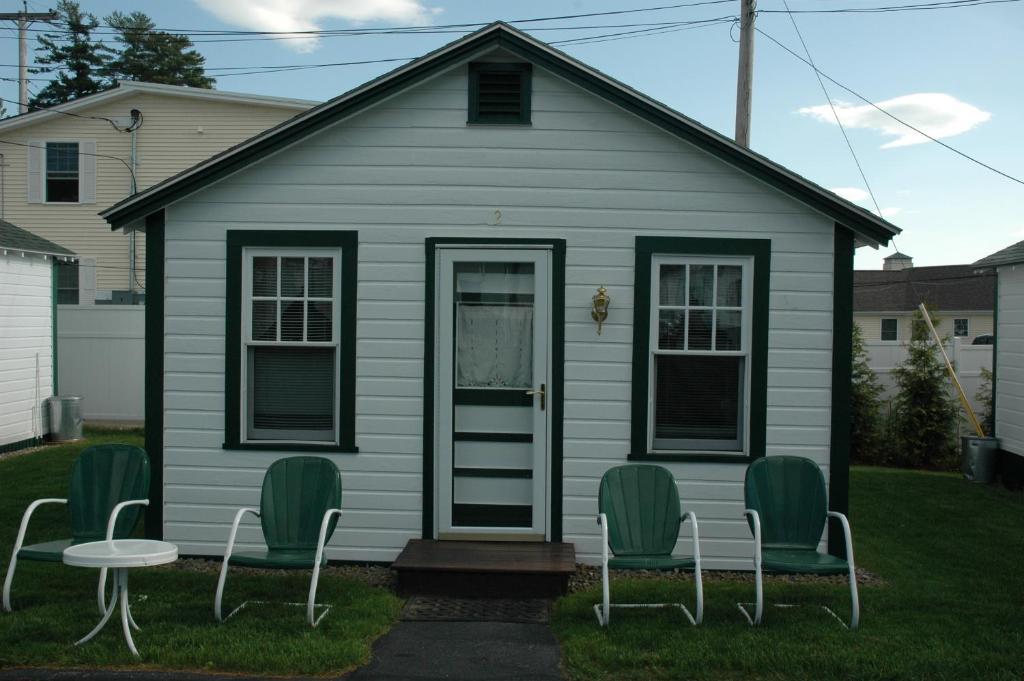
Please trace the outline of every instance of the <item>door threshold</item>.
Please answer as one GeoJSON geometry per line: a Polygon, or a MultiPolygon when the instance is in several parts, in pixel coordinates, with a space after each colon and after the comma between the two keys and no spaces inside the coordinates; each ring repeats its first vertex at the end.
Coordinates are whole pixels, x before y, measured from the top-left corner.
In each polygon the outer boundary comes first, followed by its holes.
{"type": "Polygon", "coordinates": [[[517,542],[545,542],[547,538],[542,534],[528,533],[504,533],[482,532],[439,532],[436,538],[440,541],[494,541],[517,542]]]}

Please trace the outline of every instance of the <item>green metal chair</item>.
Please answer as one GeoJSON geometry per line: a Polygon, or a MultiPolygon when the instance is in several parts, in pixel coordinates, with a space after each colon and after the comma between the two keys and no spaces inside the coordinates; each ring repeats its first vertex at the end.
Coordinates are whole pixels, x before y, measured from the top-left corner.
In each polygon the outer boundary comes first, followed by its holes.
{"type": "MultiPolygon", "coordinates": [[[[61,563],[64,550],[70,546],[94,541],[126,538],[130,536],[142,514],[141,509],[128,507],[149,505],[150,464],[146,452],[138,447],[122,444],[104,444],[87,448],[76,458],[72,471],[67,499],[45,498],[31,502],[23,515],[12,553],[3,588],[3,610],[11,612],[10,596],[18,559],[61,563]],[[31,514],[40,506],[51,503],[67,504],[70,514],[71,538],[23,546],[31,514]]],[[[100,612],[105,614],[105,587],[107,570],[101,568],[97,593],[97,600],[100,612]]]]}
{"type": "Polygon", "coordinates": [[[763,617],[763,593],[762,572],[829,575],[848,573],[853,611],[848,629],[855,630],[859,624],[859,604],[851,534],[847,518],[841,513],[829,511],[824,477],[819,466],[809,459],[795,456],[771,456],[758,459],[748,467],[744,482],[745,512],[753,535],[756,599],[756,610],[752,620],[741,604],[741,609],[753,625],[761,624],[763,617]],[[816,550],[829,516],[841,522],[845,538],[846,560],[816,550]]]}
{"type": "Polygon", "coordinates": [[[593,606],[601,627],[609,625],[611,608],[679,607],[694,625],[701,624],[703,616],[703,594],[697,516],[692,512],[682,513],[677,486],[672,474],[661,466],[640,464],[615,467],[604,473],[599,488],[599,513],[597,521],[601,528],[602,546],[602,603],[593,606]],[[696,616],[683,604],[611,604],[610,599],[609,568],[624,570],[694,570],[696,593],[696,616]],[[693,558],[672,557],[682,523],[688,518],[693,522],[692,544],[693,558]],[[609,558],[609,547],[615,557],[609,558]]]}
{"type": "Polygon", "coordinates": [[[307,622],[315,627],[314,604],[320,569],[327,562],[323,549],[334,532],[341,511],[342,486],[340,473],[336,465],[328,459],[309,456],[282,458],[268,468],[262,484],[260,508],[242,508],[236,513],[226,547],[215,599],[215,617],[222,623],[222,598],[229,565],[276,569],[312,569],[312,578],[307,601],[307,622]],[[240,520],[247,512],[260,518],[266,548],[259,550],[233,551],[240,520]]]}

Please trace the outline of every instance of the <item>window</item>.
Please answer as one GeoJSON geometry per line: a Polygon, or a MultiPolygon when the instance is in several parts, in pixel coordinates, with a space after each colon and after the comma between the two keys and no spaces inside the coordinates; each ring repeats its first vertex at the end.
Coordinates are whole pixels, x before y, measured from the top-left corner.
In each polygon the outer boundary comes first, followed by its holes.
{"type": "Polygon", "coordinates": [[[633,429],[631,458],[711,457],[744,460],[763,455],[765,421],[769,242],[761,240],[638,237],[634,320],[633,429]]]}
{"type": "Polygon", "coordinates": [[[883,318],[880,325],[881,329],[880,334],[880,340],[885,341],[898,341],[898,320],[895,318],[883,318]]]}
{"type": "Polygon", "coordinates": [[[47,142],[45,153],[45,201],[49,203],[79,203],[79,144],[75,142],[47,142]]]}
{"type": "Polygon", "coordinates": [[[225,446],[230,448],[327,449],[334,451],[354,451],[354,336],[356,244],[353,232],[229,232],[228,237],[228,300],[225,446]]]}
{"type": "Polygon", "coordinates": [[[528,63],[471,63],[469,67],[469,87],[468,122],[490,124],[529,124],[531,120],[531,87],[532,65],[528,63]]]}
{"type": "Polygon", "coordinates": [[[966,337],[970,335],[969,324],[969,320],[966,318],[957,318],[953,320],[954,333],[954,337],[966,337]]]}
{"type": "Polygon", "coordinates": [[[57,304],[70,304],[75,305],[79,304],[79,265],[78,261],[65,261],[61,262],[57,262],[57,304]]]}

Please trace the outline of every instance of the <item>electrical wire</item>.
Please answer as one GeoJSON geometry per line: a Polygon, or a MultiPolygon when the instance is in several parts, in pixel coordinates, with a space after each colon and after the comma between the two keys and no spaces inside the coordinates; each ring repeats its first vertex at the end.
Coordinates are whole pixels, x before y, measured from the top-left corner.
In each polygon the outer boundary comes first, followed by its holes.
{"type": "Polygon", "coordinates": [[[854,96],[886,116],[935,143],[960,156],[984,168],[1016,183],[1024,185],[1024,180],[996,168],[926,133],[917,127],[896,116],[854,90],[841,83],[822,71],[781,42],[760,28],[755,28],[755,30],[776,45],[813,69],[825,79],[854,96]]]}
{"type": "MultiPolygon", "coordinates": [[[[847,146],[878,215],[882,217],[882,212],[876,197],[867,178],[861,163],[857,156],[850,139],[821,76],[816,66],[806,43],[792,13],[789,13],[789,17],[809,62],[814,70],[817,81],[826,99],[847,146]]],[[[789,9],[788,0],[782,0],[787,12],[789,9]]]]}
{"type": "MultiPolygon", "coordinates": [[[[862,8],[841,8],[793,10],[793,14],[862,14],[885,13],[912,11],[929,11],[947,9],[956,9],[983,5],[1013,3],[1019,2],[1022,0],[950,0],[946,2],[937,2],[862,8]]],[[[763,10],[759,13],[770,14],[788,13],[784,10],[763,10]]]]}
{"type": "MultiPolygon", "coordinates": [[[[131,175],[135,182],[136,176],[129,163],[120,157],[104,154],[79,151],[79,155],[93,156],[93,157],[110,159],[118,161],[123,164],[131,175]]],[[[4,140],[0,139],[0,144],[10,145],[34,149],[39,149],[46,150],[45,146],[36,145],[8,140],[4,140]]]]}
{"type": "MultiPolygon", "coordinates": [[[[113,120],[109,118],[98,116],[83,115],[60,110],[56,106],[46,107],[35,106],[25,103],[26,108],[38,111],[45,111],[62,115],[79,119],[103,121],[108,122],[117,132],[129,132],[131,128],[122,128],[113,120]]],[[[16,105],[20,105],[20,102],[0,97],[0,102],[16,105]]],[[[0,80],[19,82],[17,79],[0,78],[0,80]]],[[[76,100],[69,100],[69,103],[76,100]]],[[[31,79],[35,81],[40,79],[31,79]]]]}

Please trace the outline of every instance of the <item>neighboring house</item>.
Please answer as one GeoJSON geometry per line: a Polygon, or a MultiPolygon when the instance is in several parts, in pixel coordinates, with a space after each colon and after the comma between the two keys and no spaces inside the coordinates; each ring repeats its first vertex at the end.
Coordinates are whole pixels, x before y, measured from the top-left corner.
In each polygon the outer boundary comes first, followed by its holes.
{"type": "Polygon", "coordinates": [[[969,345],[978,335],[993,334],[993,320],[995,276],[991,270],[981,271],[971,265],[913,267],[911,258],[899,252],[885,258],[884,270],[854,270],[854,320],[860,328],[866,342],[910,342],[914,313],[920,303],[924,302],[937,320],[936,328],[940,336],[960,339],[969,345]]]}
{"type": "Polygon", "coordinates": [[[0,219],[0,453],[40,443],[49,428],[44,408],[45,400],[54,394],[57,369],[55,359],[57,262],[68,262],[74,258],[72,251],[0,219]]]}
{"type": "Polygon", "coordinates": [[[315,102],[166,85],[122,82],[115,88],[61,105],[0,120],[0,217],[73,249],[81,258],[60,269],[57,298],[59,303],[134,302],[144,289],[144,237],[111,232],[97,214],[132,193],[132,167],[140,190],[144,189],[312,106],[315,102]]]}
{"type": "MultiPolygon", "coordinates": [[[[597,484],[607,468],[629,462],[658,462],[675,474],[685,508],[698,514],[706,566],[749,569],[752,545],[743,512],[742,482],[748,462],[766,455],[799,454],[817,461],[830,485],[830,507],[847,510],[853,246],[887,244],[897,227],[506,24],[498,22],[365,84],[108,209],[104,215],[114,229],[145,230],[148,236],[146,447],[155,465],[149,532],[178,543],[183,554],[221,555],[235,509],[255,503],[269,463],[300,451],[330,457],[343,472],[345,513],[328,551],[330,559],[392,561],[411,538],[572,542],[584,562],[598,561],[597,484]],[[590,315],[600,286],[611,296],[608,317],[600,331],[590,315]]],[[[246,523],[237,537],[243,546],[263,545],[257,525],[246,523]]]]}
{"type": "Polygon", "coordinates": [[[999,473],[1005,482],[1017,486],[1024,484],[1024,240],[974,263],[973,267],[994,269],[997,278],[995,343],[993,400],[994,408],[994,436],[999,439],[1000,454],[998,464],[999,473]]]}

